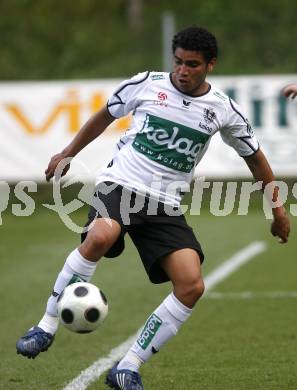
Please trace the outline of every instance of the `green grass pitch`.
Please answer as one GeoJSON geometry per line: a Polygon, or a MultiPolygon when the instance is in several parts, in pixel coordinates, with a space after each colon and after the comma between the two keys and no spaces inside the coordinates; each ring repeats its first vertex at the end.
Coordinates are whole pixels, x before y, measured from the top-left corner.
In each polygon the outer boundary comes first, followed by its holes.
{"type": "MultiPolygon", "coordinates": [[[[297,390],[297,298],[284,295],[273,297],[272,292],[293,292],[297,290],[297,243],[295,238],[296,218],[291,217],[293,231],[289,245],[280,245],[269,233],[270,222],[264,219],[263,213],[252,212],[247,216],[214,217],[203,211],[201,216],[188,218],[197,234],[207,256],[203,268],[204,276],[242,248],[253,241],[265,241],[268,249],[216,286],[213,291],[221,294],[207,296],[199,303],[190,319],[182,328],[177,336],[141,369],[145,390],[182,390],[297,390]],[[240,293],[248,291],[252,294],[245,299],[240,293]]],[[[170,284],[155,286],[148,281],[136,251],[127,238],[125,253],[116,260],[102,260],[92,281],[103,289],[109,300],[109,314],[103,326],[94,333],[86,335],[73,334],[61,327],[51,348],[33,361],[17,355],[15,349],[15,341],[27,329],[36,323],[43,313],[46,301],[56,276],[62,265],[65,257],[78,243],[79,237],[67,229],[53,212],[42,210],[29,217],[14,217],[7,213],[3,215],[3,224],[0,228],[0,293],[1,299],[0,366],[0,390],[60,390],[83,370],[132,335],[143,324],[150,313],[170,291],[170,284]]],[[[88,390],[106,390],[103,376],[89,386],[88,390]]],[[[78,213],[77,220],[82,223],[85,219],[85,213],[78,213]]]]}

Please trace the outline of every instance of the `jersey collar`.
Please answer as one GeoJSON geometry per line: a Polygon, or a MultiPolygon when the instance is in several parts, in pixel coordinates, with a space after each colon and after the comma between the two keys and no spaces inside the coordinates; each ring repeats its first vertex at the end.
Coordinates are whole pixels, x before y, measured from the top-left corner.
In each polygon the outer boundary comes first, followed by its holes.
{"type": "Polygon", "coordinates": [[[172,72],[169,73],[169,78],[172,85],[175,89],[181,93],[186,96],[188,96],[192,98],[198,98],[203,96],[209,93],[211,89],[211,84],[207,83],[209,84],[208,86],[208,90],[202,94],[193,96],[194,95],[188,94],[180,90],[174,83],[172,77],[172,72]]]}

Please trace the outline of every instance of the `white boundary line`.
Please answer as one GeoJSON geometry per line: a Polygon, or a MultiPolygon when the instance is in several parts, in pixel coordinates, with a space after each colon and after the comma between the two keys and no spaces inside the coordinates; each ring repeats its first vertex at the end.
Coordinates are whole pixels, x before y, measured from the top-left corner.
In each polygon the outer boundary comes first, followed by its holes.
{"type": "MultiPolygon", "coordinates": [[[[90,384],[96,380],[118,360],[127,352],[134,342],[138,335],[141,329],[132,336],[115,348],[111,350],[107,356],[99,359],[86,369],[84,370],[66,386],[63,390],[85,390],[90,384]]],[[[206,293],[234,272],[240,267],[262,252],[266,251],[266,244],[263,242],[254,242],[249,245],[238,252],[204,278],[204,281],[206,289],[206,293]]]]}
{"type": "Polygon", "coordinates": [[[252,259],[252,258],[266,250],[266,242],[253,242],[238,252],[229,259],[223,263],[208,275],[206,277],[204,280],[206,291],[207,292],[234,272],[240,267],[252,259]]]}
{"type": "Polygon", "coordinates": [[[209,292],[206,296],[207,299],[216,300],[239,300],[260,299],[297,299],[297,291],[261,291],[257,292],[249,291],[242,291],[240,292],[209,292]]]}

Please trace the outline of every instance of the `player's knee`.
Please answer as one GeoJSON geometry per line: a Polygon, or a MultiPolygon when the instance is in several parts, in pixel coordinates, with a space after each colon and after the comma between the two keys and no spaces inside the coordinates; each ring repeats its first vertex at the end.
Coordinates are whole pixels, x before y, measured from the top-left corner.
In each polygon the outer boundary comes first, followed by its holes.
{"type": "Polygon", "coordinates": [[[93,239],[93,245],[100,248],[108,248],[110,244],[111,240],[111,239],[108,234],[102,233],[103,232],[98,232],[94,234],[93,239]]]}
{"type": "Polygon", "coordinates": [[[204,292],[205,288],[203,280],[200,276],[199,278],[186,281],[186,282],[181,285],[177,287],[178,293],[182,302],[185,302],[185,304],[193,305],[200,299],[204,292]]]}
{"type": "Polygon", "coordinates": [[[194,299],[199,300],[197,299],[201,298],[204,292],[205,288],[205,286],[202,278],[200,277],[199,279],[194,282],[191,286],[191,293],[194,299]]]}
{"type": "Polygon", "coordinates": [[[90,231],[87,236],[87,238],[82,245],[83,245],[88,252],[89,253],[93,256],[99,253],[101,257],[104,253],[108,250],[111,245],[112,240],[110,236],[107,234],[101,231],[90,231]]]}

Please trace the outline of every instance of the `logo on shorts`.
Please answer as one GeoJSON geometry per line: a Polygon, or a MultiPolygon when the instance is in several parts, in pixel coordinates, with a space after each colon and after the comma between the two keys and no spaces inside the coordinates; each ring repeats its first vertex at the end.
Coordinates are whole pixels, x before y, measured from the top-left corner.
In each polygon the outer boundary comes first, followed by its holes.
{"type": "Polygon", "coordinates": [[[137,341],[137,342],[142,349],[145,350],[151,342],[160,327],[162,323],[162,321],[156,314],[152,314],[147,321],[142,332],[137,341]]]}

